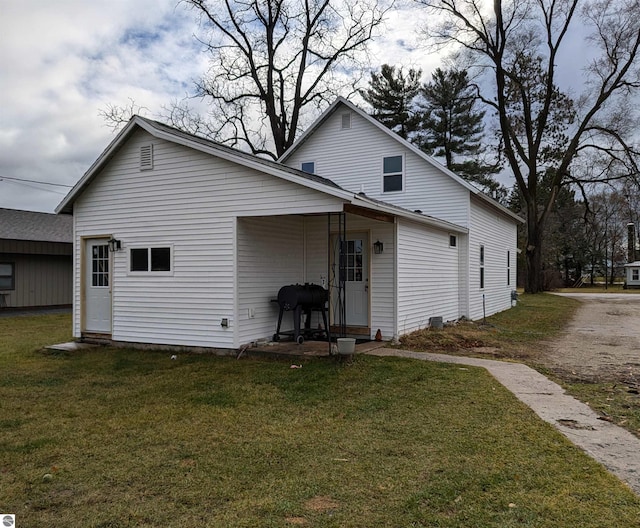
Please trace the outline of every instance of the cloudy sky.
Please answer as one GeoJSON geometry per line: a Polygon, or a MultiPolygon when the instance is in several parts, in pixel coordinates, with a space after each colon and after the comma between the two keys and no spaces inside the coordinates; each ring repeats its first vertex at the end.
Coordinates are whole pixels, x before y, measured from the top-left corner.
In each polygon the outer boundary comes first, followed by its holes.
{"type": "MultiPolygon", "coordinates": [[[[147,109],[146,115],[154,118],[164,105],[183,98],[193,90],[193,83],[206,69],[207,60],[193,34],[197,31],[196,15],[177,0],[0,0],[0,207],[52,212],[71,186],[80,178],[115,135],[98,113],[109,105],[126,105],[130,100],[147,109]],[[13,180],[13,178],[54,183],[58,186],[13,180]]],[[[414,28],[417,18],[406,10],[394,12],[389,18],[384,33],[374,42],[371,57],[373,67],[387,63],[422,68],[426,76],[440,63],[440,58],[417,47],[414,28]]]]}

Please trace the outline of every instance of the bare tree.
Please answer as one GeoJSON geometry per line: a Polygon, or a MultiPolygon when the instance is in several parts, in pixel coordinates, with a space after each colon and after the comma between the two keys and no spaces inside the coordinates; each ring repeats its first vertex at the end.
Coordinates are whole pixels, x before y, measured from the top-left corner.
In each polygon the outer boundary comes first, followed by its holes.
{"type": "Polygon", "coordinates": [[[437,44],[459,46],[472,56],[475,64],[487,70],[490,88],[478,87],[479,95],[496,113],[504,146],[504,154],[526,204],[527,224],[526,258],[527,266],[525,290],[531,293],[542,291],[542,248],[544,227],[562,186],[577,185],[582,191],[587,183],[607,181],[615,174],[617,178],[634,178],[637,186],[638,170],[638,149],[630,142],[634,108],[628,101],[640,89],[640,72],[638,56],[640,48],[640,0],[594,0],[589,2],[576,0],[496,0],[490,4],[481,0],[414,0],[436,12],[442,24],[427,29],[428,34],[437,44]],[[584,70],[587,77],[586,90],[579,97],[571,98],[560,90],[558,83],[559,60],[569,32],[578,25],[581,31],[590,30],[587,45],[594,56],[584,70]],[[592,151],[598,162],[578,165],[592,151]],[[538,198],[543,190],[546,195],[544,201],[538,198]]]}
{"type": "Polygon", "coordinates": [[[300,130],[303,111],[309,107],[320,107],[348,86],[353,90],[354,72],[360,70],[359,58],[393,2],[384,0],[362,0],[355,2],[344,0],[228,0],[217,2],[202,0],[182,0],[186,5],[198,13],[202,31],[200,39],[209,54],[210,66],[208,73],[197,83],[198,94],[210,104],[208,116],[202,116],[183,105],[172,105],[167,119],[181,128],[200,132],[231,145],[248,148],[253,153],[278,158],[291,146],[300,130]]]}

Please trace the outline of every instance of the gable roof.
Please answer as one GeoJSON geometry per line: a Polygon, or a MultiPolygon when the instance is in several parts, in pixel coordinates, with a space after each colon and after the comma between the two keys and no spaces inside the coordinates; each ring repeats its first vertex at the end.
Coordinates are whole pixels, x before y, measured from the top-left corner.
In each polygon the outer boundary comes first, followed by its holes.
{"type": "Polygon", "coordinates": [[[48,242],[73,243],[73,218],[46,213],[0,208],[0,239],[48,242]]]}
{"type": "Polygon", "coordinates": [[[305,130],[288,150],[280,157],[278,161],[283,163],[312,136],[317,129],[342,105],[359,115],[378,129],[417,155],[429,164],[471,192],[471,193],[508,216],[520,222],[524,222],[523,219],[493,199],[425,153],[420,149],[391,130],[357,106],[343,97],[338,97],[329,107],[309,128],[305,130]]]}
{"type": "Polygon", "coordinates": [[[268,160],[174,128],[162,123],[139,116],[133,116],[126,126],[124,127],[62,201],[56,209],[56,213],[72,214],[74,202],[139,127],[154,137],[185,146],[274,176],[319,191],[363,208],[383,212],[410,219],[426,225],[460,233],[468,232],[466,228],[461,226],[386,203],[372,200],[368,198],[343,189],[331,180],[290,167],[276,161],[268,160]]]}

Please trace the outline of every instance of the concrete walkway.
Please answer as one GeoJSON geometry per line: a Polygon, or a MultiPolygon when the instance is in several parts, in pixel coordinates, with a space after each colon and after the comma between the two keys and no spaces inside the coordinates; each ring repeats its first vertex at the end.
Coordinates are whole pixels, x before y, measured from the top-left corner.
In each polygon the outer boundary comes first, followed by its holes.
{"type": "Polygon", "coordinates": [[[598,419],[598,415],[588,406],[565,393],[564,389],[533,369],[523,364],[474,358],[415,352],[386,348],[379,348],[366,352],[371,355],[382,356],[392,356],[459,364],[485,368],[503,385],[544,420],[553,425],[572,442],[579,447],[630,486],[640,496],[640,439],[624,429],[609,422],[598,419]]]}

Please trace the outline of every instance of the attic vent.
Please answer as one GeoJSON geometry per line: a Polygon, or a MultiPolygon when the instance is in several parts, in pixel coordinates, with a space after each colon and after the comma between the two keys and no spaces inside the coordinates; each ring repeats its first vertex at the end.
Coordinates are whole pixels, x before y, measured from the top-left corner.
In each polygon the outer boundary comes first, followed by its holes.
{"type": "Polygon", "coordinates": [[[345,113],[341,115],[342,120],[341,122],[342,126],[342,129],[351,129],[351,113],[345,113]]]}
{"type": "Polygon", "coordinates": [[[140,170],[149,170],[153,169],[153,144],[147,144],[140,147],[140,170]]]}

